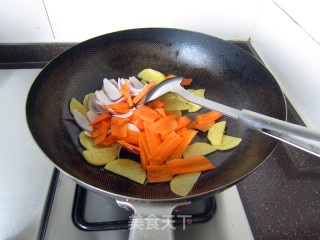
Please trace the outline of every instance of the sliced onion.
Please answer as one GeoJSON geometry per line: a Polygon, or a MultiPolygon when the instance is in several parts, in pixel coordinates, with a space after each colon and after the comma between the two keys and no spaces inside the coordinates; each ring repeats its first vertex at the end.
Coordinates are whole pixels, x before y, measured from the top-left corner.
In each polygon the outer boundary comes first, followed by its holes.
{"type": "Polygon", "coordinates": [[[97,113],[97,114],[101,114],[107,110],[103,109],[102,104],[100,106],[97,102],[96,97],[95,95],[90,95],[88,101],[88,107],[89,111],[91,111],[97,113]]]}
{"type": "Polygon", "coordinates": [[[95,90],[96,99],[104,105],[102,106],[106,106],[110,104],[114,103],[104,92],[103,90],[97,90],[96,92],[95,90]]]}
{"type": "Polygon", "coordinates": [[[123,146],[124,145],[119,144],[117,148],[117,152],[118,160],[120,157],[120,153],[123,146]]]}
{"type": "Polygon", "coordinates": [[[129,85],[128,88],[129,91],[131,96],[134,97],[138,95],[142,89],[138,89],[133,86],[129,85]]]}
{"type": "Polygon", "coordinates": [[[95,112],[89,110],[87,113],[87,117],[90,123],[95,120],[98,116],[101,116],[95,112]]]}
{"type": "Polygon", "coordinates": [[[129,123],[127,123],[127,129],[130,130],[138,132],[140,132],[140,130],[136,125],[129,123]]]}
{"type": "Polygon", "coordinates": [[[84,131],[84,134],[87,136],[92,138],[91,132],[89,131],[84,131]]]}
{"type": "Polygon", "coordinates": [[[113,101],[117,100],[122,97],[121,93],[120,93],[118,88],[106,78],[103,81],[103,89],[106,95],[113,101]]]}
{"type": "Polygon", "coordinates": [[[113,115],[111,116],[122,118],[126,118],[130,117],[133,113],[133,110],[130,110],[130,111],[126,113],[120,114],[110,109],[109,112],[113,115]]]}
{"type": "Polygon", "coordinates": [[[145,86],[134,76],[130,76],[132,77],[129,77],[129,82],[132,82],[134,87],[137,89],[141,89],[140,90],[145,86]]]}
{"type": "Polygon", "coordinates": [[[135,151],[135,150],[130,147],[126,146],[123,146],[124,149],[131,153],[138,155],[139,153],[135,151]]]}
{"type": "Polygon", "coordinates": [[[118,78],[118,89],[122,89],[121,88],[125,83],[127,80],[127,79],[122,78],[118,78]]]}
{"type": "Polygon", "coordinates": [[[118,88],[118,84],[116,80],[114,79],[109,79],[109,82],[113,84],[116,88],[118,88]]]}
{"type": "Polygon", "coordinates": [[[74,118],[77,123],[83,130],[92,131],[93,129],[93,127],[88,125],[90,124],[90,123],[88,119],[80,113],[77,109],[73,109],[72,112],[72,114],[74,118]]]}

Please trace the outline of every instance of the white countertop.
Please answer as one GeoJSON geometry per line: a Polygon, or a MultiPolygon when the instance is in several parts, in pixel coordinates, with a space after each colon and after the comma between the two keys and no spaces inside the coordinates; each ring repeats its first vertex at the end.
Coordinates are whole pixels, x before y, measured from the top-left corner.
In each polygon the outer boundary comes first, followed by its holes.
{"type": "Polygon", "coordinates": [[[1,239],[35,239],[38,233],[39,225],[41,221],[42,213],[53,169],[53,165],[36,144],[28,128],[26,120],[25,107],[28,91],[40,69],[26,70],[0,70],[0,107],[1,111],[0,126],[0,180],[1,184],[0,191],[0,219],[1,239]]]}

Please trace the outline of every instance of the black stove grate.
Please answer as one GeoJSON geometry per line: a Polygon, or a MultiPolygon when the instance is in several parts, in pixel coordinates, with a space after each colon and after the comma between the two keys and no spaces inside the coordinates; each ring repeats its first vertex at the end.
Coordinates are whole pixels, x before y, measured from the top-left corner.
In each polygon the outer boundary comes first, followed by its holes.
{"type": "MultiPolygon", "coordinates": [[[[85,220],[85,213],[87,190],[77,184],[74,198],[72,214],[72,219],[76,227],[84,231],[100,231],[113,230],[130,229],[130,219],[124,220],[115,220],[103,222],[89,222],[85,220]]],[[[184,223],[185,220],[187,223],[190,218],[192,220],[192,224],[197,223],[202,223],[210,220],[213,216],[215,212],[216,206],[214,197],[204,199],[205,203],[205,206],[204,210],[198,213],[189,215],[190,217],[184,219],[173,213],[173,225],[180,225],[184,223]]]]}

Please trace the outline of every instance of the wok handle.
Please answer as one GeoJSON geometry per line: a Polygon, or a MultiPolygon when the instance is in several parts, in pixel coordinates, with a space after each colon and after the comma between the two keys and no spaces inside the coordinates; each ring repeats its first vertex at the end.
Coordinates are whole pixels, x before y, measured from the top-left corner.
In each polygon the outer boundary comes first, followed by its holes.
{"type": "Polygon", "coordinates": [[[189,206],[191,202],[167,203],[156,203],[134,202],[129,202],[121,201],[117,200],[117,204],[121,207],[126,209],[130,209],[134,210],[134,215],[131,221],[130,228],[129,240],[150,240],[148,239],[157,240],[174,240],[174,228],[172,220],[172,213],[175,208],[179,206],[189,206]]]}
{"type": "Polygon", "coordinates": [[[247,110],[242,110],[239,116],[239,121],[251,128],[259,131],[265,134],[289,144],[294,146],[319,157],[320,157],[320,132],[313,129],[283,121],[267,116],[254,112],[247,110]]]}

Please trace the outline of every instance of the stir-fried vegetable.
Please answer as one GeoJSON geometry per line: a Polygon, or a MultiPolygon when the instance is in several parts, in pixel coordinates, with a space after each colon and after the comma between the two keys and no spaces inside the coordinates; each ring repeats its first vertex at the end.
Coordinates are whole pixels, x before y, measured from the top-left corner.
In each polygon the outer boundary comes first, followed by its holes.
{"type": "MultiPolygon", "coordinates": [[[[166,76],[160,72],[152,69],[145,69],[137,75],[143,79],[141,81],[134,77],[127,79],[119,78],[118,81],[103,79],[103,88],[93,93],[87,94],[82,104],[73,98],[70,103],[70,110],[79,126],[84,130],[79,136],[81,145],[86,149],[83,153],[84,158],[92,165],[105,165],[105,169],[143,184],[147,178],[149,183],[154,183],[171,181],[170,185],[173,192],[185,197],[190,191],[202,172],[214,169],[214,165],[204,156],[218,150],[226,150],[239,145],[242,139],[224,135],[226,123],[225,121],[215,123],[224,115],[214,111],[199,115],[193,120],[180,111],[197,112],[201,107],[188,101],[173,93],[168,93],[149,103],[136,108],[137,105],[141,104],[146,94],[158,83],[175,75],[166,76]],[[140,163],[129,159],[116,159],[121,148],[140,156],[140,163]],[[199,131],[208,132],[208,139],[210,143],[200,142],[191,143],[199,131]]],[[[189,89],[190,92],[204,98],[205,89],[189,89]]],[[[189,86],[193,80],[187,78],[182,81],[182,86],[189,86]]]]}

